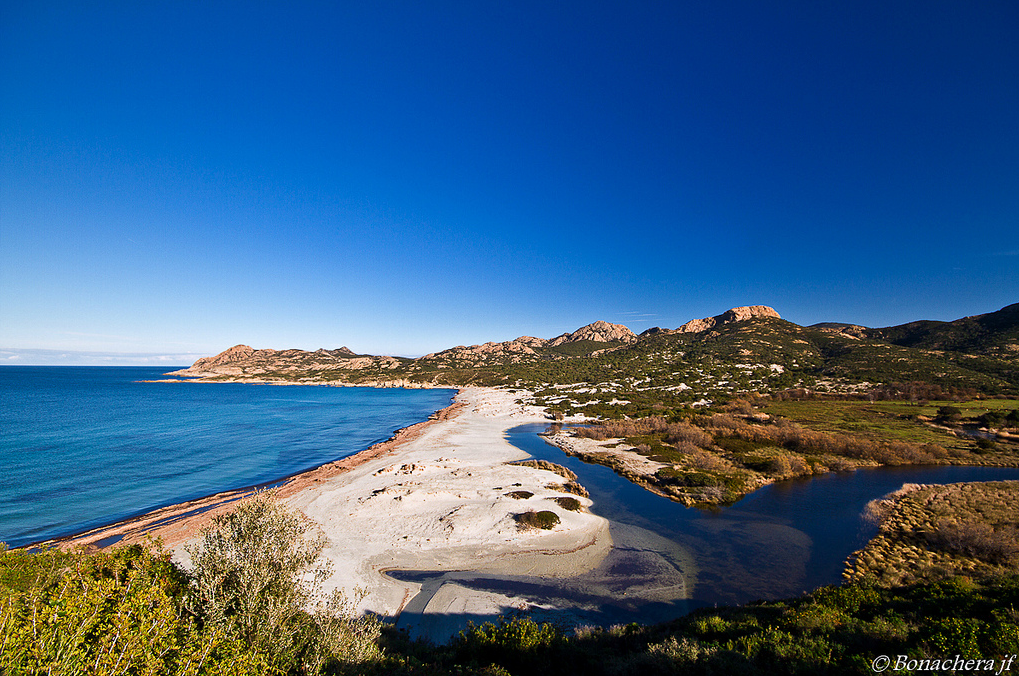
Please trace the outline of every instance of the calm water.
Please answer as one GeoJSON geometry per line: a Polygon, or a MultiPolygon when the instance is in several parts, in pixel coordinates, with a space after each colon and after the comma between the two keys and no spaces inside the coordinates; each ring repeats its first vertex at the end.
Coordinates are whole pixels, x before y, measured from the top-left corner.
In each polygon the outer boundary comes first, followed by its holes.
{"type": "Polygon", "coordinates": [[[510,430],[508,440],[534,457],[562,464],[575,472],[595,503],[590,510],[619,525],[650,532],[682,547],[690,556],[685,573],[691,580],[691,605],[744,603],[752,600],[787,597],[840,581],[846,558],[876,534],[876,526],[861,518],[865,505],[909,483],[940,484],[970,481],[1019,480],[1019,468],[959,467],[936,466],[875,468],[779,482],[755,491],[732,506],[709,510],[688,508],[636,486],[604,466],[588,464],[566,455],[537,436],[545,425],[525,425],[510,430]]]}
{"type": "MultiPolygon", "coordinates": [[[[588,464],[567,455],[538,436],[546,424],[516,426],[507,433],[508,441],[533,457],[561,464],[574,471],[593,499],[591,511],[608,519],[614,547],[599,567],[574,578],[550,578],[478,574],[467,571],[390,571],[392,577],[424,584],[420,608],[445,583],[525,598],[533,605],[530,612],[537,620],[557,622],[569,627],[587,624],[652,623],[671,620],[704,605],[729,605],[764,599],[792,597],[824,585],[840,582],[845,559],[876,533],[876,526],[861,518],[865,505],[909,483],[935,484],[985,480],[1019,480],[1019,468],[941,467],[878,468],[777,483],[761,488],[732,506],[709,510],[688,508],[639,487],[604,466],[588,464]]],[[[431,622],[420,612],[400,614],[400,625],[438,641],[445,641],[469,620],[477,623],[493,619],[487,616],[467,616],[431,622]]]]}
{"type": "Polygon", "coordinates": [[[6,367],[0,367],[0,541],[16,546],[86,530],[170,504],[227,490],[268,482],[347,456],[391,436],[398,429],[419,422],[449,404],[455,390],[417,390],[235,384],[145,383],[136,381],[159,378],[169,368],[125,367],[6,367]]]}

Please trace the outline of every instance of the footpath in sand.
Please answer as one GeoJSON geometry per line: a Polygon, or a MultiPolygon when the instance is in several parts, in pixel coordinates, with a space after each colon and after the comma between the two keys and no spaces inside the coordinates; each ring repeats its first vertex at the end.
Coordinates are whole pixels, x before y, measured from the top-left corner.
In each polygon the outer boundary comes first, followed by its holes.
{"type": "MultiPolygon", "coordinates": [[[[448,419],[426,427],[417,437],[400,444],[395,453],[373,458],[342,474],[319,481],[283,499],[289,506],[299,509],[319,525],[328,541],[323,555],[332,562],[334,571],[325,588],[340,588],[350,596],[356,588],[365,592],[359,608],[399,620],[419,634],[441,638],[467,619],[487,619],[506,610],[528,605],[516,594],[471,589],[456,582],[478,576],[538,576],[544,578],[570,578],[593,569],[606,557],[612,545],[607,521],[585,511],[575,512],[564,509],[549,498],[573,496],[559,488],[567,480],[552,472],[508,463],[529,457],[504,439],[506,431],[514,426],[547,420],[538,408],[517,405],[514,393],[484,388],[464,388],[456,397],[462,408],[448,419]],[[521,530],[513,516],[530,510],[556,512],[561,522],[551,530],[521,530]],[[405,571],[444,571],[441,577],[422,575],[416,580],[405,571]],[[534,494],[520,500],[508,494],[523,490],[534,494]]],[[[578,498],[585,507],[591,504],[587,498],[578,498]]]]}

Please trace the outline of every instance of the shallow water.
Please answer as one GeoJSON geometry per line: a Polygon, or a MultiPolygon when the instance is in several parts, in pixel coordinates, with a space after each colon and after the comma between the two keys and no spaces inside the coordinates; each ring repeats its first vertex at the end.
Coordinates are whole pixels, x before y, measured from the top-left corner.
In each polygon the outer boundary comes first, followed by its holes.
{"type": "Polygon", "coordinates": [[[688,508],[636,486],[606,467],[588,464],[564,454],[537,435],[545,425],[527,425],[509,430],[509,441],[534,457],[562,464],[577,473],[578,479],[590,492],[594,504],[590,510],[617,524],[626,524],[648,530],[682,547],[692,558],[697,576],[689,591],[693,604],[729,604],[794,595],[840,581],[846,558],[876,534],[876,526],[862,519],[864,505],[909,483],[942,484],[968,481],[1019,480],[1019,468],[935,466],[883,467],[778,482],[755,491],[732,506],[713,509],[688,508]]]}
{"type": "Polygon", "coordinates": [[[145,383],[137,381],[159,378],[169,367],[5,367],[0,367],[0,539],[14,547],[79,532],[171,504],[224,491],[273,481],[355,453],[392,435],[398,429],[416,423],[449,404],[455,390],[418,390],[237,384],[145,383]]]}
{"type": "MultiPolygon", "coordinates": [[[[732,506],[713,509],[688,508],[639,487],[604,466],[586,463],[545,442],[539,435],[547,426],[533,423],[508,430],[507,440],[531,456],[564,465],[576,473],[594,501],[590,511],[609,520],[614,549],[594,571],[566,580],[519,576],[485,576],[463,571],[390,571],[389,576],[425,584],[424,597],[434,593],[445,581],[469,588],[524,598],[539,609],[531,613],[539,620],[559,622],[567,626],[659,622],[673,619],[701,606],[738,604],[756,600],[791,597],[824,585],[839,583],[846,558],[876,534],[876,526],[863,519],[864,505],[909,483],[937,484],[985,480],[1019,480],[1019,468],[951,467],[917,467],[877,468],[780,482],[761,488],[732,506]]],[[[410,628],[424,620],[419,614],[399,621],[410,628]]],[[[461,618],[461,625],[493,618],[461,618]]]]}

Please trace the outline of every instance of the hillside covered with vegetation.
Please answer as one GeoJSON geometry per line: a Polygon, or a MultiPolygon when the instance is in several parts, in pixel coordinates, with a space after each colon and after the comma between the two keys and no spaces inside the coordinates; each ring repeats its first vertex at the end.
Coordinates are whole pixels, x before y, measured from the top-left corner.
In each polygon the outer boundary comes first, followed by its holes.
{"type": "Polygon", "coordinates": [[[502,385],[537,391],[543,402],[599,407],[596,414],[617,417],[649,405],[723,400],[752,393],[770,394],[800,387],[821,393],[936,399],[1019,394],[1019,304],[991,313],[950,322],[917,322],[880,330],[837,324],[804,327],[782,319],[768,307],[766,312],[739,312],[739,307],[715,318],[694,321],[678,329],[650,329],[637,336],[623,326],[599,322],[550,340],[525,336],[501,343],[456,347],[416,359],[357,355],[345,348],[312,352],[261,350],[238,346],[175,374],[209,380],[255,380],[319,384],[338,383],[417,386],[502,385]]]}
{"type": "Polygon", "coordinates": [[[604,628],[557,627],[520,616],[469,628],[444,646],[411,640],[379,618],[355,615],[343,596],[321,594],[318,584],[327,572],[316,562],[321,546],[299,517],[282,511],[262,495],[220,518],[191,551],[195,567],[185,571],[159,550],[133,545],[107,553],[0,551],[0,671],[9,674],[172,674],[187,675],[341,674],[492,675],[550,673],[605,676],[664,674],[870,674],[875,659],[1004,659],[1019,652],[1019,578],[1016,574],[1015,548],[995,551],[996,572],[982,577],[943,576],[904,587],[879,587],[869,575],[840,587],[826,587],[794,599],[761,602],[738,607],[701,609],[669,623],[652,626],[627,625],[604,628]]]}

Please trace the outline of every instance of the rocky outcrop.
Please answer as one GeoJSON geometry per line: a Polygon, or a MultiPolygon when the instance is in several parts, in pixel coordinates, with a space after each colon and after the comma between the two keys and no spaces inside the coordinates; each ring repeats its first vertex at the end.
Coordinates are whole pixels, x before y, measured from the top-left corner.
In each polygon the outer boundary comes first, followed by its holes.
{"type": "Polygon", "coordinates": [[[463,346],[458,346],[436,353],[425,355],[422,359],[446,358],[455,359],[463,359],[474,361],[481,359],[500,358],[523,355],[532,355],[536,354],[535,348],[543,347],[547,341],[532,337],[524,336],[512,341],[498,342],[489,342],[481,345],[463,346]]]}
{"type": "Polygon", "coordinates": [[[625,326],[601,321],[597,321],[570,333],[561,335],[553,339],[549,340],[528,336],[522,336],[511,341],[485,343],[480,345],[458,346],[436,353],[427,354],[421,359],[455,359],[473,362],[488,360],[504,360],[517,361],[524,356],[537,354],[542,348],[553,347],[568,343],[584,340],[599,342],[621,342],[628,343],[637,340],[637,336],[625,326]]]}
{"type": "Polygon", "coordinates": [[[361,370],[369,368],[394,369],[401,364],[400,360],[387,356],[359,356],[347,347],[331,350],[321,349],[311,352],[295,349],[282,350],[264,349],[257,350],[246,345],[237,345],[214,356],[199,359],[189,368],[172,372],[167,375],[201,378],[221,376],[244,377],[256,377],[269,373],[335,370],[361,370]]]}
{"type": "Polygon", "coordinates": [[[754,306],[744,306],[733,308],[717,316],[689,321],[674,331],[678,333],[697,333],[718,327],[722,325],[762,317],[781,319],[780,315],[771,307],[760,305],[754,306]]]}
{"type": "Polygon", "coordinates": [[[551,340],[548,344],[553,347],[568,343],[585,340],[597,342],[620,342],[629,343],[637,340],[637,336],[628,327],[618,324],[613,324],[603,321],[597,321],[568,334],[563,334],[551,340]]]}
{"type": "Polygon", "coordinates": [[[246,345],[236,345],[212,357],[198,359],[190,368],[173,372],[166,375],[176,375],[199,376],[213,374],[236,375],[241,373],[240,364],[251,362],[257,353],[262,353],[263,358],[270,358],[275,354],[276,350],[257,350],[246,345]]]}

